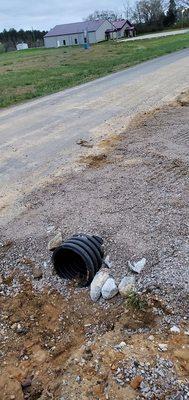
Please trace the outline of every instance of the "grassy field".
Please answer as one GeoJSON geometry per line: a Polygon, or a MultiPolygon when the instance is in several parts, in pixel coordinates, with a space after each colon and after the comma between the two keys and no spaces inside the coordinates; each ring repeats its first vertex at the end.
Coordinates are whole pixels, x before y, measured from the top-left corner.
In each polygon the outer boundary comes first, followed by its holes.
{"type": "Polygon", "coordinates": [[[4,107],[30,99],[56,92],[75,85],[80,84],[105,75],[128,67],[149,59],[189,47],[189,33],[180,35],[156,39],[141,40],[137,42],[104,42],[100,44],[92,46],[90,50],[85,50],[79,47],[51,49],[32,49],[23,51],[0,54],[0,107],[4,107]]]}

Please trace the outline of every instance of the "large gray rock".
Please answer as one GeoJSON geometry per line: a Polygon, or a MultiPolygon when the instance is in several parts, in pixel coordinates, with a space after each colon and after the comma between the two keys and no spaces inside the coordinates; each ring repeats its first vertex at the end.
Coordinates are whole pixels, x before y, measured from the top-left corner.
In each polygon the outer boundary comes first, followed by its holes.
{"type": "Polygon", "coordinates": [[[127,296],[131,291],[135,290],[135,277],[133,276],[125,276],[121,281],[118,287],[119,291],[122,297],[127,297],[127,296]]]}
{"type": "Polygon", "coordinates": [[[110,299],[115,296],[118,292],[118,288],[116,284],[114,279],[111,277],[109,277],[104,284],[102,288],[102,297],[105,299],[110,299]]]}
{"type": "Polygon", "coordinates": [[[102,268],[95,276],[91,284],[90,291],[90,296],[92,300],[92,301],[96,301],[100,298],[102,289],[103,286],[109,277],[110,276],[108,271],[106,268],[102,268]]]}
{"type": "Polygon", "coordinates": [[[48,250],[52,251],[54,250],[62,244],[63,240],[61,232],[58,232],[55,237],[54,237],[49,241],[48,246],[48,250]]]}
{"type": "Polygon", "coordinates": [[[132,264],[129,260],[128,263],[128,265],[130,269],[131,270],[136,273],[140,273],[144,267],[146,263],[146,259],[144,258],[143,258],[137,262],[132,262],[132,264]]]}

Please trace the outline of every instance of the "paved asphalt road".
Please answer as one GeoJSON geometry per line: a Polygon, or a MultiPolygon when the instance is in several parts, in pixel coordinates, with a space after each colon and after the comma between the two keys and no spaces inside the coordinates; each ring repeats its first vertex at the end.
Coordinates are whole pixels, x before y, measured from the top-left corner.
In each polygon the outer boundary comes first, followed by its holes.
{"type": "Polygon", "coordinates": [[[130,120],[136,113],[145,111],[161,105],[171,100],[184,89],[189,88],[189,48],[181,51],[155,59],[125,70],[77,87],[0,111],[0,207],[2,224],[9,221],[23,209],[23,196],[28,194],[32,190],[62,174],[64,170],[72,164],[73,160],[77,158],[82,150],[76,143],[81,138],[97,140],[101,137],[112,132],[120,132],[124,130],[130,120]]]}
{"type": "Polygon", "coordinates": [[[149,39],[162,37],[175,35],[187,33],[189,32],[189,29],[179,29],[181,30],[165,31],[159,32],[157,33],[149,34],[138,36],[128,39],[122,39],[119,41],[133,41],[145,39],[149,39]]]}

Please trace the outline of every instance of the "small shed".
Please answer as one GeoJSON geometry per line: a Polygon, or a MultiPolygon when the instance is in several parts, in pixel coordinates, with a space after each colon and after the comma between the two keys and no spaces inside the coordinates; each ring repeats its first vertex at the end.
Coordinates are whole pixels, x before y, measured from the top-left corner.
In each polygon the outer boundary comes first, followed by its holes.
{"type": "Polygon", "coordinates": [[[18,43],[16,46],[17,50],[23,50],[28,49],[28,44],[26,43],[21,42],[23,43],[18,43]]]}

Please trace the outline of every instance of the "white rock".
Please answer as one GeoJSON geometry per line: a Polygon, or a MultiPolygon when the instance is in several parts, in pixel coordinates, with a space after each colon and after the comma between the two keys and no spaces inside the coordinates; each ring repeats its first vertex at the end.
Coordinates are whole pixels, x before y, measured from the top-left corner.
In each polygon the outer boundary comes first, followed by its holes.
{"type": "Polygon", "coordinates": [[[105,299],[110,299],[114,297],[118,292],[118,288],[113,277],[109,277],[104,284],[102,288],[101,294],[102,292],[102,297],[105,299]]]}
{"type": "Polygon", "coordinates": [[[50,225],[47,227],[47,231],[48,233],[52,232],[55,228],[55,226],[54,225],[50,225]]]}
{"type": "Polygon", "coordinates": [[[171,327],[170,331],[173,333],[180,333],[180,328],[175,325],[171,327]]]}
{"type": "Polygon", "coordinates": [[[151,341],[155,340],[154,339],[154,336],[152,335],[151,335],[147,338],[151,341]]]}
{"type": "Polygon", "coordinates": [[[137,262],[130,263],[132,262],[128,261],[128,265],[129,267],[133,272],[140,273],[144,267],[146,263],[146,259],[144,258],[143,258],[137,262]]]}
{"type": "Polygon", "coordinates": [[[107,269],[103,268],[96,274],[91,284],[90,291],[90,296],[92,300],[92,301],[96,301],[100,298],[102,289],[103,286],[109,277],[110,277],[109,272],[107,269]]]}
{"type": "Polygon", "coordinates": [[[168,345],[166,344],[158,344],[158,350],[162,351],[163,352],[167,351],[168,347],[168,345]]]}
{"type": "Polygon", "coordinates": [[[185,330],[187,331],[184,331],[184,334],[188,336],[189,336],[189,330],[185,330]]]}
{"type": "Polygon", "coordinates": [[[135,290],[135,277],[133,276],[125,276],[121,281],[118,287],[119,291],[119,293],[122,295],[120,296],[126,297],[130,291],[135,290]]]}
{"type": "Polygon", "coordinates": [[[110,261],[110,257],[108,254],[104,260],[104,264],[109,268],[113,267],[112,266],[112,262],[110,261]]]}
{"type": "Polygon", "coordinates": [[[119,350],[120,350],[124,348],[125,346],[126,348],[126,344],[123,340],[122,342],[114,347],[119,350]]]}
{"type": "Polygon", "coordinates": [[[63,240],[61,232],[58,232],[55,237],[54,237],[49,241],[48,246],[48,250],[52,251],[56,248],[62,244],[63,240]]]}

